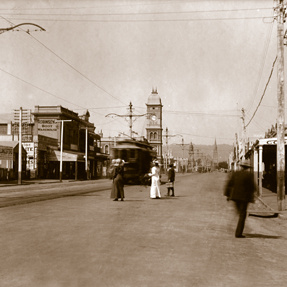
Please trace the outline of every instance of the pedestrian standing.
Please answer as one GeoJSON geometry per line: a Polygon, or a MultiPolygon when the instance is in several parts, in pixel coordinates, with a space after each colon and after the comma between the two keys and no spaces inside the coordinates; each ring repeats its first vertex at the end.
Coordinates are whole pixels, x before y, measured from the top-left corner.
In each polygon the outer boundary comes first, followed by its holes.
{"type": "Polygon", "coordinates": [[[151,173],[149,173],[149,176],[151,176],[151,183],[150,194],[150,198],[154,199],[155,198],[161,198],[160,189],[160,170],[159,165],[157,161],[154,161],[154,165],[151,170],[151,173]]]}
{"type": "Polygon", "coordinates": [[[118,201],[118,200],[120,197],[122,202],[123,201],[125,196],[124,195],[124,161],[120,159],[117,159],[115,165],[115,167],[113,173],[113,183],[112,187],[111,198],[114,198],[114,201],[118,201]]]}
{"type": "Polygon", "coordinates": [[[235,233],[235,238],[244,238],[243,232],[247,215],[247,210],[249,202],[254,202],[254,198],[256,187],[254,180],[253,175],[250,171],[250,166],[248,162],[241,162],[240,164],[241,170],[233,172],[230,179],[228,181],[224,193],[225,196],[227,196],[227,200],[231,200],[235,202],[235,207],[239,216],[239,217],[235,233]]]}
{"type": "Polygon", "coordinates": [[[112,162],[110,169],[110,177],[112,180],[112,186],[111,193],[110,197],[115,200],[118,198],[117,195],[115,184],[115,180],[118,172],[118,163],[117,159],[113,159],[112,162]]]}
{"type": "Polygon", "coordinates": [[[169,196],[170,195],[170,191],[171,191],[171,196],[175,197],[174,190],[175,174],[174,166],[175,165],[171,164],[170,163],[168,171],[168,175],[167,192],[167,196],[169,196]]]}

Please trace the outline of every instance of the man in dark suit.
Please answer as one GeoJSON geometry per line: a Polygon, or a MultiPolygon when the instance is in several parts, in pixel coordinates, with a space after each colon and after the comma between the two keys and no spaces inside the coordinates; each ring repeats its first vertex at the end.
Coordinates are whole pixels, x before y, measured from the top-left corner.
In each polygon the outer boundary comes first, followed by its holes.
{"type": "Polygon", "coordinates": [[[225,196],[227,196],[227,200],[231,200],[235,202],[235,206],[237,211],[239,215],[239,219],[235,233],[235,238],[244,238],[243,231],[247,214],[247,210],[249,202],[254,202],[254,194],[256,190],[256,186],[254,180],[253,174],[249,170],[251,166],[247,161],[240,162],[241,170],[233,172],[230,178],[227,183],[224,193],[225,196]]]}
{"type": "Polygon", "coordinates": [[[171,191],[171,196],[175,197],[174,190],[174,186],[175,176],[175,172],[173,164],[170,164],[170,168],[168,170],[168,179],[167,196],[169,196],[170,195],[170,191],[171,191]]]}

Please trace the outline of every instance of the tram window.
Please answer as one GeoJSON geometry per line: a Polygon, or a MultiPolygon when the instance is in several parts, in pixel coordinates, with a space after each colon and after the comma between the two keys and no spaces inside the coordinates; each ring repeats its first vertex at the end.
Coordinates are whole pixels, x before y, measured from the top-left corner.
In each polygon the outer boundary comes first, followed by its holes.
{"type": "Polygon", "coordinates": [[[135,157],[136,159],[136,154],[134,149],[130,149],[130,158],[134,159],[135,157]]]}
{"type": "Polygon", "coordinates": [[[122,150],[121,153],[121,157],[120,158],[126,161],[128,161],[127,156],[127,151],[126,150],[122,150]]]}

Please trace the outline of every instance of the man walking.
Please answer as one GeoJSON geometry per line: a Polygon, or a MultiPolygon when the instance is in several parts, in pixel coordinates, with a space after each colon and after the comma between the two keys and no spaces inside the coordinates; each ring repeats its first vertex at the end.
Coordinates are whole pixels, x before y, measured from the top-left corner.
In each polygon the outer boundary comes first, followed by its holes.
{"type": "Polygon", "coordinates": [[[235,235],[236,238],[244,238],[243,231],[247,214],[247,210],[249,202],[254,202],[254,194],[256,190],[256,186],[254,181],[253,174],[249,171],[250,167],[249,163],[245,162],[240,162],[241,170],[233,172],[230,179],[227,183],[224,193],[225,196],[227,196],[227,200],[231,200],[234,201],[236,209],[239,215],[238,223],[236,228],[235,235]]]}
{"type": "Polygon", "coordinates": [[[175,197],[174,190],[174,186],[175,176],[175,172],[173,164],[170,164],[170,168],[168,170],[168,181],[167,192],[167,196],[169,196],[170,195],[170,191],[171,191],[171,196],[175,197]]]}

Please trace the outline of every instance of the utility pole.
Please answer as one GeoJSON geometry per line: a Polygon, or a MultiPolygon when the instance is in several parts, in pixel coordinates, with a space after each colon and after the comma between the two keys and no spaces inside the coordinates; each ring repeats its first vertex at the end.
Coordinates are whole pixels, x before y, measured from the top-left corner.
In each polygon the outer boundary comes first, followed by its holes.
{"type": "Polygon", "coordinates": [[[182,136],[182,143],[180,144],[182,147],[182,173],[184,173],[184,147],[185,149],[184,143],[184,139],[182,136]]]}
{"type": "Polygon", "coordinates": [[[173,135],[169,135],[167,126],[166,129],[166,134],[164,136],[166,139],[167,152],[166,163],[166,172],[167,170],[170,157],[169,149],[168,144],[168,138],[171,137],[179,136],[183,137],[182,135],[178,134],[173,135]]]}
{"type": "Polygon", "coordinates": [[[22,107],[20,107],[19,114],[19,138],[18,142],[19,146],[18,159],[18,184],[22,184],[22,107]]]}
{"type": "Polygon", "coordinates": [[[133,124],[133,118],[136,118],[141,117],[147,115],[145,114],[137,115],[133,114],[133,111],[132,104],[130,101],[129,108],[129,114],[127,115],[121,115],[113,113],[112,113],[105,115],[105,117],[114,116],[120,117],[129,118],[129,124],[130,138],[134,138],[132,136],[134,132],[132,128],[133,124]]]}
{"type": "MultiPolygon", "coordinates": [[[[22,184],[22,107],[20,107],[19,116],[19,143],[18,162],[18,184],[22,184]]],[[[40,31],[46,31],[45,29],[38,25],[33,23],[23,23],[16,25],[6,28],[0,28],[0,34],[1,34],[8,31],[13,30],[21,26],[26,25],[34,26],[40,29],[39,30],[40,31]]],[[[26,32],[29,34],[30,32],[29,28],[26,32]]],[[[39,31],[38,30],[34,30],[37,31],[39,31]]]]}
{"type": "Polygon", "coordinates": [[[18,151],[18,184],[21,185],[22,183],[22,141],[22,126],[24,122],[26,124],[30,122],[30,113],[27,109],[23,109],[21,106],[19,110],[14,110],[14,120],[15,122],[19,122],[18,133],[18,140],[19,144],[18,151]]]}
{"type": "Polygon", "coordinates": [[[70,122],[73,120],[59,120],[56,122],[61,122],[61,136],[60,151],[60,182],[62,182],[62,171],[63,155],[63,143],[64,127],[64,122],[70,122]]]}
{"type": "Polygon", "coordinates": [[[191,171],[193,171],[194,163],[194,148],[192,143],[191,141],[189,148],[189,155],[190,161],[191,167],[190,165],[191,171]]]}
{"type": "Polygon", "coordinates": [[[245,111],[243,107],[242,109],[242,117],[241,115],[242,123],[242,150],[243,158],[242,158],[244,161],[245,157],[246,149],[245,150],[246,140],[246,134],[245,119],[245,111]]]}
{"type": "Polygon", "coordinates": [[[284,33],[284,28],[285,10],[283,0],[278,0],[277,13],[277,55],[278,59],[277,74],[277,100],[278,104],[277,115],[277,202],[279,211],[285,210],[285,144],[284,140],[285,134],[285,116],[284,111],[285,107],[284,100],[284,45],[283,41],[284,33]]]}
{"type": "Polygon", "coordinates": [[[235,164],[234,169],[236,172],[237,168],[238,156],[238,136],[236,132],[235,134],[235,164]]]}
{"type": "Polygon", "coordinates": [[[168,160],[169,156],[168,143],[168,129],[166,126],[166,136],[165,134],[166,140],[167,151],[166,162],[166,172],[168,168],[168,160]]]}
{"type": "Polygon", "coordinates": [[[86,179],[89,179],[90,178],[88,164],[88,147],[89,149],[88,140],[88,127],[86,127],[85,130],[85,165],[86,179]]]}

